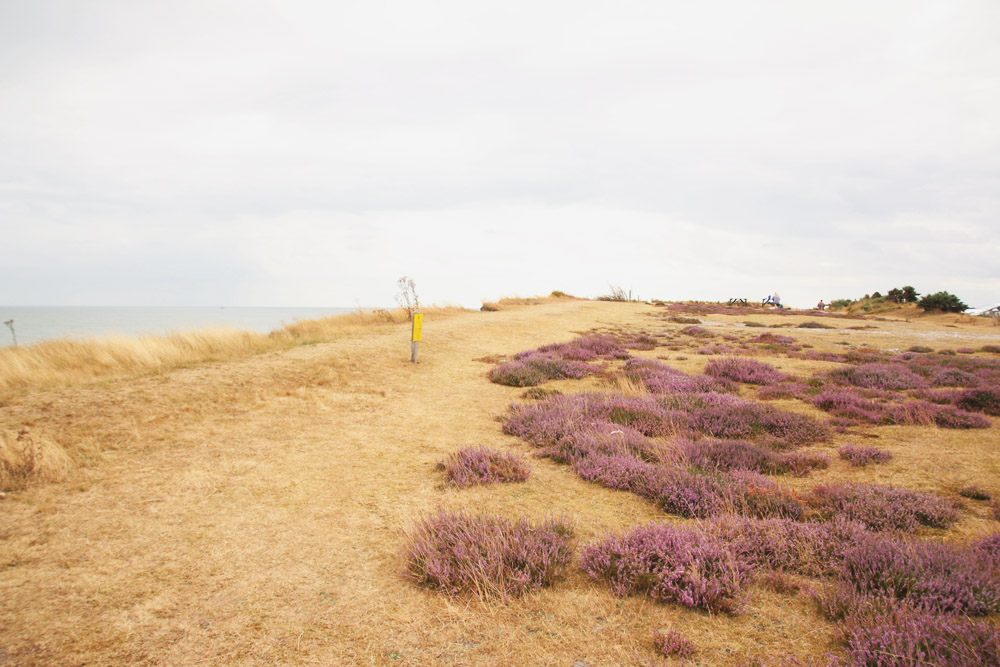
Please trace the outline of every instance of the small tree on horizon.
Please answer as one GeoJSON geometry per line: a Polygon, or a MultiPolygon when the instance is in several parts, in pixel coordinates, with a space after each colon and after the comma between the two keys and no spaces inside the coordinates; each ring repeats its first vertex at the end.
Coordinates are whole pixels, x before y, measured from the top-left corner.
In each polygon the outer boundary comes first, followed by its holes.
{"type": "Polygon", "coordinates": [[[414,281],[406,276],[402,276],[397,282],[399,289],[395,299],[399,305],[407,311],[408,319],[412,319],[413,312],[419,308],[419,298],[416,291],[414,281]]]}
{"type": "Polygon", "coordinates": [[[935,310],[939,310],[943,312],[963,312],[969,307],[956,296],[944,291],[936,293],[924,296],[918,303],[918,307],[926,311],[935,310]]]}

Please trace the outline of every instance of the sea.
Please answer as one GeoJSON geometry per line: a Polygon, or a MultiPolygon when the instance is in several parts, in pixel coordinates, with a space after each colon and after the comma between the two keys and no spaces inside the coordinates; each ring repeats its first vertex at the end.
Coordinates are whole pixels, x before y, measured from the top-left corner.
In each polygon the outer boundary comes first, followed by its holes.
{"type": "Polygon", "coordinates": [[[96,306],[74,307],[36,306],[0,306],[0,347],[13,346],[15,337],[18,345],[29,345],[47,340],[104,338],[112,336],[137,336],[145,334],[163,334],[211,328],[220,326],[266,333],[293,322],[353,312],[358,308],[338,307],[323,308],[315,307],[112,307],[96,306]]]}

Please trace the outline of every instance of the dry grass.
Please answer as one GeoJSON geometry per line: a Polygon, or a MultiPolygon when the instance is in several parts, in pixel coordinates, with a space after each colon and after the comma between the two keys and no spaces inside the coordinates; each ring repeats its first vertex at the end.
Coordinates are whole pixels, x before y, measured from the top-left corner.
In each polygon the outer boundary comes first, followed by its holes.
{"type": "MultiPolygon", "coordinates": [[[[218,328],[160,336],[145,336],[137,338],[113,337],[107,339],[50,341],[23,347],[0,348],[0,404],[15,395],[29,391],[81,384],[105,379],[127,377],[210,361],[226,361],[303,344],[334,340],[358,335],[375,327],[397,324],[408,320],[407,312],[399,310],[360,311],[332,317],[296,322],[267,334],[218,328]]],[[[424,310],[425,316],[437,318],[463,311],[458,308],[430,308],[424,310]]]]}
{"type": "MultiPolygon", "coordinates": [[[[836,628],[820,616],[807,596],[755,588],[749,613],[733,619],[637,599],[618,599],[572,566],[565,582],[510,604],[455,601],[407,583],[400,555],[403,535],[416,520],[435,510],[485,509],[514,518],[540,520],[556,512],[574,518],[580,544],[656,519],[675,521],[636,496],[587,484],[562,465],[534,459],[532,476],[523,484],[455,489],[442,485],[433,466],[460,443],[480,443],[525,455],[532,450],[515,438],[502,435],[496,419],[523,390],[488,383],[482,357],[515,353],[608,324],[624,329],[681,328],[655,319],[650,305],[555,299],[533,308],[512,308],[489,314],[427,315],[420,364],[409,363],[409,325],[402,321],[334,326],[327,334],[305,326],[294,341],[269,349],[144,365],[111,366],[108,373],[22,385],[0,408],[5,448],[21,429],[60,446],[77,467],[61,471],[62,481],[21,485],[0,504],[0,661],[19,665],[118,664],[485,665],[657,664],[652,641],[656,629],[676,628],[699,646],[693,664],[731,665],[748,655],[818,654],[836,648],[836,628]]],[[[967,483],[1000,492],[1000,428],[971,432],[911,426],[866,428],[895,458],[884,466],[853,469],[839,459],[807,478],[781,480],[801,490],[836,479],[890,483],[952,495],[967,483]]],[[[889,348],[997,345],[997,335],[981,327],[900,320],[877,330],[783,330],[820,350],[841,350],[838,341],[889,348]]],[[[968,502],[960,523],[935,537],[960,541],[996,528],[986,503],[968,502]]],[[[605,388],[597,378],[547,384],[565,392],[605,388]]],[[[802,375],[827,365],[773,358],[780,369],[802,375]]],[[[752,333],[721,316],[709,316],[719,332],[752,333]]],[[[696,373],[708,359],[692,355],[689,362],[668,362],[696,373]]],[[[831,451],[857,438],[839,435],[823,447],[831,451]]],[[[755,317],[770,326],[780,318],[763,314],[755,317]]],[[[815,408],[788,400],[806,413],[815,408]]]]}

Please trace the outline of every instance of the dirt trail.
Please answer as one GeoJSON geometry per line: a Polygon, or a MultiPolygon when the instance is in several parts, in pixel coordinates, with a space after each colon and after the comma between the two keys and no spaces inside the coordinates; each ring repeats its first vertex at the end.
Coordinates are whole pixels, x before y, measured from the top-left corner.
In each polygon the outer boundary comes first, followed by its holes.
{"type": "Polygon", "coordinates": [[[404,531],[415,519],[439,507],[461,507],[535,517],[562,512],[575,519],[581,541],[664,515],[640,499],[584,483],[564,467],[536,459],[528,483],[462,491],[444,489],[433,464],[462,445],[485,443],[527,453],[525,444],[502,435],[495,419],[522,391],[489,383],[481,356],[509,354],[606,326],[658,327],[650,306],[568,300],[520,309],[426,321],[419,365],[409,363],[408,326],[386,327],[363,338],[299,347],[242,361],[185,369],[149,377],[33,395],[0,410],[0,426],[14,429],[26,424],[64,444],[75,443],[94,450],[93,463],[65,481],[12,494],[0,504],[0,664],[242,664],[397,665],[632,664],[648,660],[653,629],[675,625],[694,628],[701,645],[721,656],[737,640],[785,652],[827,646],[834,628],[818,623],[809,601],[758,593],[748,616],[721,619],[637,599],[618,600],[574,571],[562,585],[503,607],[451,601],[405,582],[398,556],[404,531]]]}

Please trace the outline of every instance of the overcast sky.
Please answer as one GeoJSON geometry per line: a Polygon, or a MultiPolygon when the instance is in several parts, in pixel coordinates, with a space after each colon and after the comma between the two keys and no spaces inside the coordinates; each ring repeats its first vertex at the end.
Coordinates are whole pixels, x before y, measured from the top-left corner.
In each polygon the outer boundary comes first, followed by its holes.
{"type": "Polygon", "coordinates": [[[909,284],[922,293],[947,290],[973,305],[1000,302],[1000,6],[996,0],[707,0],[482,2],[304,1],[0,0],[0,303],[14,305],[250,305],[315,306],[391,305],[399,276],[413,277],[423,303],[479,305],[483,299],[564,292],[597,297],[615,284],[643,298],[722,300],[779,293],[797,307],[909,284]]]}

